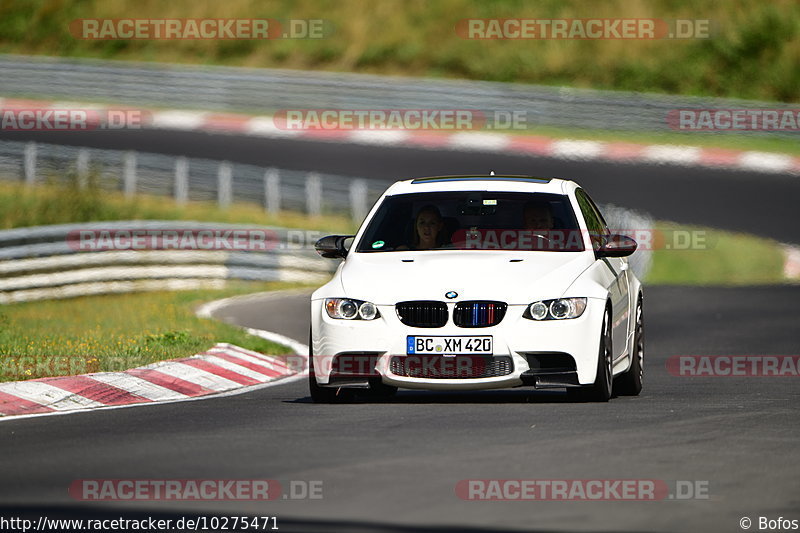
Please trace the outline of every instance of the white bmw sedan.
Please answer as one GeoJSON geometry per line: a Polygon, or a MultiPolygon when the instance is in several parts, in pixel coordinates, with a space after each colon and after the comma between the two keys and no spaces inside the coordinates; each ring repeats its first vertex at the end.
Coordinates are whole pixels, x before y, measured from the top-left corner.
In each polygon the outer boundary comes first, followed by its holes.
{"type": "Polygon", "coordinates": [[[440,390],[473,390],[528,386],[538,388],[566,388],[569,398],[579,401],[607,401],[613,395],[636,395],[641,391],[644,353],[641,284],[629,267],[628,258],[638,246],[630,237],[611,234],[598,208],[585,191],[572,181],[528,176],[442,176],[401,181],[392,185],[373,207],[355,236],[333,235],[317,241],[316,250],[324,258],[343,259],[331,281],[314,292],[311,299],[309,386],[314,402],[335,402],[359,389],[376,396],[392,395],[398,388],[440,390]]]}

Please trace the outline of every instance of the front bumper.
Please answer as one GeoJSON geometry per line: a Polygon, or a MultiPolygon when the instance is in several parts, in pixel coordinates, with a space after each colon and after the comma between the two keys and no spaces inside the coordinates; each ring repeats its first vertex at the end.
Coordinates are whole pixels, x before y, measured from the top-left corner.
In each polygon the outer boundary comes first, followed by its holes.
{"type": "MultiPolygon", "coordinates": [[[[330,319],[322,307],[323,300],[312,300],[312,349],[315,374],[319,385],[340,386],[362,386],[371,378],[402,388],[437,390],[472,390],[506,388],[526,385],[541,388],[577,386],[593,383],[596,375],[599,340],[605,301],[590,298],[585,311],[578,319],[535,321],[522,317],[527,305],[509,305],[501,324],[483,328],[464,328],[455,326],[452,321],[454,303],[448,303],[450,321],[442,328],[415,328],[402,324],[392,305],[378,305],[380,317],[371,321],[330,319]],[[451,377],[441,373],[431,378],[429,373],[408,371],[426,365],[406,354],[406,340],[408,335],[438,336],[491,335],[493,339],[493,355],[479,364],[488,368],[502,359],[510,362],[510,372],[499,375],[484,371],[485,376],[474,370],[451,377]],[[347,364],[339,364],[342,355],[347,364]]],[[[458,360],[438,355],[443,359],[442,367],[459,368],[458,360]]]]}

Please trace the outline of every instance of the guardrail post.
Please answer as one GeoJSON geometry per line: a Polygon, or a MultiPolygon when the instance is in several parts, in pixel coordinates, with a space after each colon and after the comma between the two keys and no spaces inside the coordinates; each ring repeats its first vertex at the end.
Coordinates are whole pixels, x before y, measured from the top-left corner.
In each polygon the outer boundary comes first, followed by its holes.
{"type": "Polygon", "coordinates": [[[137,169],[137,154],[133,151],[129,151],[124,154],[123,159],[123,190],[126,198],[132,198],[136,192],[136,183],[137,177],[136,173],[137,169]]]}
{"type": "Polygon", "coordinates": [[[176,158],[175,169],[174,194],[175,201],[177,205],[183,205],[187,202],[188,196],[188,162],[186,158],[182,156],[176,158]]]}
{"type": "Polygon", "coordinates": [[[280,180],[280,175],[278,170],[274,168],[269,168],[265,173],[264,179],[265,195],[265,203],[267,212],[272,215],[277,215],[280,210],[281,199],[280,180]]]}
{"type": "Polygon", "coordinates": [[[349,188],[349,193],[352,219],[357,223],[360,223],[365,217],[367,213],[367,202],[368,190],[366,180],[362,179],[355,179],[351,181],[349,188]]]}
{"type": "Polygon", "coordinates": [[[221,208],[226,208],[230,205],[232,197],[232,169],[230,163],[226,161],[222,161],[219,165],[218,170],[218,206],[221,208]]]}
{"type": "Polygon", "coordinates": [[[307,213],[311,216],[317,216],[321,214],[322,194],[322,184],[319,174],[311,172],[307,175],[305,182],[306,203],[307,213]]]}
{"type": "Polygon", "coordinates": [[[35,142],[29,142],[25,145],[24,152],[24,159],[23,163],[24,169],[24,176],[26,186],[31,186],[35,185],[36,177],[37,153],[37,147],[35,142]]]}
{"type": "Polygon", "coordinates": [[[81,148],[78,152],[76,160],[76,167],[77,181],[79,189],[85,189],[88,185],[89,161],[89,153],[87,149],[81,148]]]}

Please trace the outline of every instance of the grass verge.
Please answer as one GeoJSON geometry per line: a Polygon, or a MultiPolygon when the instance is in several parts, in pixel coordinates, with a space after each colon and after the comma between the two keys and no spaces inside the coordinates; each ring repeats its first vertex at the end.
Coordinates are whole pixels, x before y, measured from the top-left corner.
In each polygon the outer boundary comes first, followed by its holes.
{"type": "Polygon", "coordinates": [[[714,96],[726,96],[791,102],[800,99],[797,54],[800,38],[800,5],[794,0],[751,1],[677,0],[654,2],[646,0],[540,0],[536,2],[465,0],[438,0],[434,2],[398,0],[373,0],[366,9],[362,0],[246,0],[174,2],[151,0],[6,0],[0,4],[0,52],[76,56],[147,61],[214,64],[443,77],[714,96]],[[320,38],[258,39],[85,39],[70,33],[70,23],[77,19],[131,19],[254,18],[322,20],[327,29],[320,38]],[[710,31],[692,39],[469,39],[455,30],[461,19],[588,19],[644,19],[708,21],[710,31]]]}
{"type": "Polygon", "coordinates": [[[190,201],[183,207],[177,206],[172,198],[141,194],[129,200],[119,193],[102,190],[95,184],[83,189],[78,188],[69,177],[68,182],[38,185],[34,187],[27,187],[17,182],[0,182],[0,229],[52,224],[113,220],[196,220],[286,227],[310,230],[323,229],[332,233],[346,233],[355,229],[352,220],[343,216],[323,215],[311,218],[303,213],[284,211],[272,216],[257,204],[238,203],[227,209],[221,209],[213,202],[190,201]]]}
{"type": "Polygon", "coordinates": [[[103,371],[120,371],[163,360],[185,357],[204,351],[218,342],[226,342],[267,354],[290,354],[286,347],[246,334],[243,330],[216,320],[198,318],[193,311],[199,304],[215,299],[252,292],[304,287],[305,285],[283,283],[229,282],[227,289],[140,293],[80,297],[75,299],[18,303],[0,307],[0,382],[103,371]]]}
{"type": "Polygon", "coordinates": [[[779,244],[775,241],[747,234],[730,232],[703,227],[678,225],[666,222],[657,222],[656,228],[660,234],[673,235],[679,233],[699,236],[702,240],[690,249],[661,248],[654,250],[651,269],[646,279],[646,284],[697,285],[746,285],[783,283],[787,281],[783,275],[784,254],[779,244]]]}

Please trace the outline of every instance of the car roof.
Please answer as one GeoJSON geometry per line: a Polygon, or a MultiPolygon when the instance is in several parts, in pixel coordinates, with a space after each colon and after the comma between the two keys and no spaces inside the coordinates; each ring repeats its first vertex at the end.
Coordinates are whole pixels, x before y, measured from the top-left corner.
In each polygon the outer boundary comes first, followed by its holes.
{"type": "Polygon", "coordinates": [[[469,191],[478,189],[490,191],[555,193],[564,194],[578,187],[575,182],[556,178],[546,178],[523,175],[446,175],[410,179],[396,182],[386,191],[384,195],[406,194],[420,192],[461,191],[469,191]]]}

